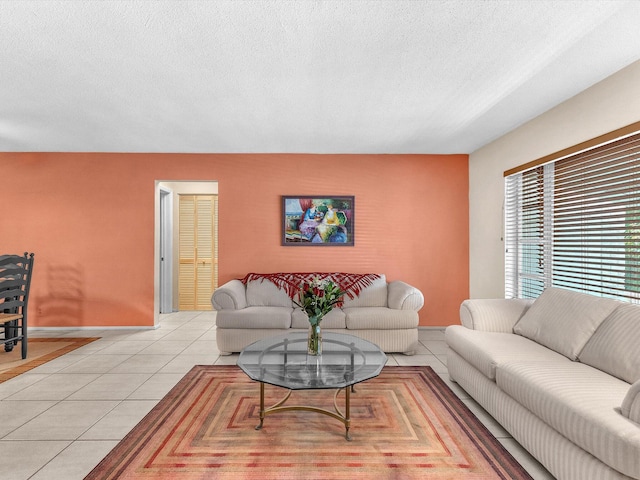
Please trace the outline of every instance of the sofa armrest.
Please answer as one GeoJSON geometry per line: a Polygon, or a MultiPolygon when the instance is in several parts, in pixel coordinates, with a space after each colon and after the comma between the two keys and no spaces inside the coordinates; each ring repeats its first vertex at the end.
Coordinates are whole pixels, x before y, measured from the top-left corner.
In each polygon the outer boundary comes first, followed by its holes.
{"type": "Polygon", "coordinates": [[[470,329],[491,332],[513,333],[513,327],[534,301],[527,299],[469,299],[462,302],[460,309],[460,318],[462,325],[470,329]]]}
{"type": "Polygon", "coordinates": [[[640,379],[631,386],[628,392],[623,401],[621,408],[621,412],[624,416],[628,418],[634,422],[640,424],[640,379]]]}
{"type": "Polygon", "coordinates": [[[388,284],[388,298],[387,303],[389,308],[401,310],[409,310],[418,311],[424,306],[424,297],[421,291],[414,287],[402,281],[393,281],[388,284]]]}
{"type": "Polygon", "coordinates": [[[217,288],[213,293],[211,298],[211,302],[215,310],[237,310],[247,308],[246,290],[245,285],[240,280],[234,279],[217,288]]]}

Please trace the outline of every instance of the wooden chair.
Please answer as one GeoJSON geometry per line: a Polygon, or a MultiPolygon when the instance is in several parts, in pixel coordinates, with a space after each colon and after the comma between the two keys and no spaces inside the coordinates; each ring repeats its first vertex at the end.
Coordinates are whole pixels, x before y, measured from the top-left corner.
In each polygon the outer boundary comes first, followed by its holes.
{"type": "Polygon", "coordinates": [[[4,343],[5,351],[10,352],[17,343],[21,341],[21,355],[24,360],[27,355],[27,312],[29,293],[33,266],[34,254],[26,253],[22,256],[18,255],[0,255],[0,329],[4,329],[4,339],[0,339],[0,342],[4,343]]]}

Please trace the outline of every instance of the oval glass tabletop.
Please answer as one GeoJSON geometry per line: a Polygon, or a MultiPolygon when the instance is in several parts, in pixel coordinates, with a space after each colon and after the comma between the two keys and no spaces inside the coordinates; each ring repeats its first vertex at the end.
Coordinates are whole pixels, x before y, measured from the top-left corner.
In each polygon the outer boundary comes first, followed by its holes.
{"type": "Polygon", "coordinates": [[[377,376],[386,363],[387,357],[377,345],[353,335],[323,331],[323,353],[318,356],[307,355],[307,333],[294,333],[266,338],[247,346],[240,354],[237,365],[253,380],[274,385],[292,390],[311,389],[335,389],[344,388],[377,376]]]}

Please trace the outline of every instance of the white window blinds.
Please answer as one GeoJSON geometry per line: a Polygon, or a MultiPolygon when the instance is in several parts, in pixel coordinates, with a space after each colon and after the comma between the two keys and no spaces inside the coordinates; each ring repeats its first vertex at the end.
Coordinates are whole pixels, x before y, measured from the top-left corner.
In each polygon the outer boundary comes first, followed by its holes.
{"type": "Polygon", "coordinates": [[[640,134],[635,134],[608,144],[522,172],[507,176],[505,184],[505,294],[507,298],[535,298],[547,287],[551,285],[608,297],[640,301],[640,134]]]}

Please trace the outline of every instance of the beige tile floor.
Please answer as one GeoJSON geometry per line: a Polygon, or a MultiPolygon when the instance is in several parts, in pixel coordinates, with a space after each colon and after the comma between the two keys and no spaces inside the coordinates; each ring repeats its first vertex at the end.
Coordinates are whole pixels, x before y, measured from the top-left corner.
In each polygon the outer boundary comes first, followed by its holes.
{"type": "MultiPolygon", "coordinates": [[[[0,385],[0,477],[4,480],[81,480],[153,407],[195,364],[236,364],[237,355],[220,356],[215,343],[215,312],[178,312],[161,316],[160,327],[154,330],[117,329],[100,331],[92,330],[34,330],[31,336],[56,337],[100,336],[101,339],[47,363],[0,385]]],[[[447,349],[442,329],[420,329],[420,348],[415,356],[389,355],[388,365],[428,365],[434,369],[530,473],[537,480],[554,478],[533,459],[480,407],[459,387],[449,381],[446,368],[447,349]]]]}

